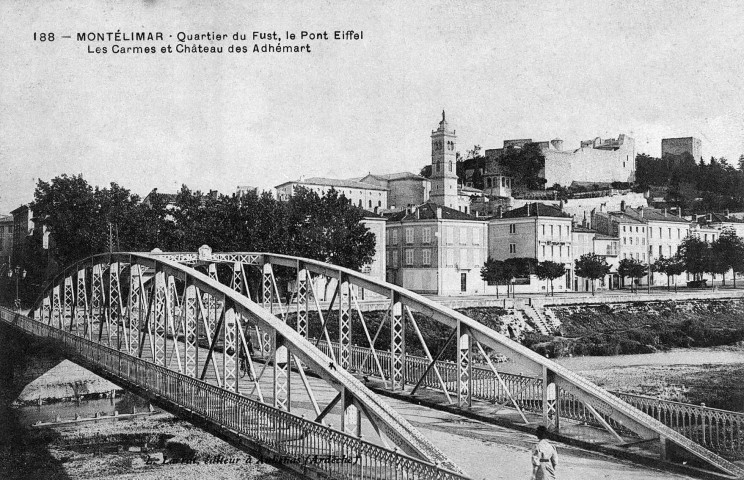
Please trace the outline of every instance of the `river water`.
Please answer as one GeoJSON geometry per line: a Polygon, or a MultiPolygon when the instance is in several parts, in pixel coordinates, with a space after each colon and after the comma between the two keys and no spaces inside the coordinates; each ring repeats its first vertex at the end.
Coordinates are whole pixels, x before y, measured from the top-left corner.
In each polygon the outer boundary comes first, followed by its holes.
{"type": "Polygon", "coordinates": [[[555,362],[574,371],[607,369],[611,368],[641,366],[704,365],[744,364],[744,349],[740,349],[713,347],[715,348],[700,348],[674,349],[667,352],[660,352],[648,354],[603,356],[565,357],[554,359],[555,362]]]}

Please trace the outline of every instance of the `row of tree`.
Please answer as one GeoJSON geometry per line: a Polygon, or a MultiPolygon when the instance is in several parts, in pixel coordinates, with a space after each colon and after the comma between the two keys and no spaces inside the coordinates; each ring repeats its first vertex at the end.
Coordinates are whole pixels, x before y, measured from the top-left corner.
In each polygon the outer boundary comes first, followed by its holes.
{"type": "Polygon", "coordinates": [[[45,276],[53,275],[55,268],[46,267],[47,262],[60,268],[90,255],[112,251],[149,251],[156,248],[166,251],[196,251],[202,244],[208,244],[216,251],[262,251],[306,257],[358,270],[364,265],[370,263],[375,252],[375,237],[363,224],[364,211],[352,205],[346,197],[332,190],[322,196],[300,187],[288,201],[278,201],[270,194],[223,195],[216,192],[202,193],[183,186],[174,199],[160,194],[150,195],[146,202],[129,190],[115,183],[105,188],[93,187],[81,176],[61,175],[48,182],[39,179],[32,204],[35,220],[46,227],[51,237],[48,252],[41,249],[41,238],[28,238],[30,249],[21,261],[25,268],[37,272],[46,270],[45,276]]]}
{"type": "MultiPolygon", "coordinates": [[[[647,264],[633,258],[621,259],[616,272],[621,278],[631,278],[631,288],[635,290],[641,278],[648,276],[653,272],[666,274],[668,289],[673,278],[687,271],[696,280],[701,280],[703,274],[722,275],[724,285],[726,272],[734,272],[734,287],[736,287],[736,273],[744,274],[744,241],[733,230],[725,229],[714,243],[708,243],[693,235],[683,240],[677,253],[671,257],[660,256],[653,264],[647,264]]],[[[508,287],[514,279],[534,275],[543,280],[548,280],[554,295],[553,280],[565,275],[565,265],[550,261],[538,262],[533,258],[512,258],[501,261],[489,257],[481,270],[481,277],[491,285],[507,285],[507,296],[509,292],[508,287]]],[[[603,278],[611,272],[611,267],[604,257],[592,253],[583,255],[575,260],[574,271],[576,276],[592,280],[592,294],[595,294],[595,281],[603,278]]]]}

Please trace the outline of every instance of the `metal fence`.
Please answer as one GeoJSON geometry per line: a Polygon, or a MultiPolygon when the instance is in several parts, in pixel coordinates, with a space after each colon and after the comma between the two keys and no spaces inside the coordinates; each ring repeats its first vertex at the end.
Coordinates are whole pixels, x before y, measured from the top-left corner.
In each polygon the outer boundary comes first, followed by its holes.
{"type": "Polygon", "coordinates": [[[237,394],[88,340],[0,307],[0,320],[31,334],[56,340],[70,352],[80,355],[93,364],[116,376],[139,386],[177,405],[190,410],[195,414],[216,425],[229,430],[243,439],[270,452],[270,458],[292,470],[313,478],[352,479],[439,480],[462,480],[468,478],[437,466],[379,446],[237,394]]]}
{"type": "MultiPolygon", "coordinates": [[[[612,394],[697,443],[710,450],[730,458],[744,458],[744,413],[722,410],[639,395],[611,391],[612,394]]],[[[520,408],[531,413],[542,414],[543,384],[540,378],[499,372],[501,378],[520,408]]],[[[492,370],[485,366],[473,365],[471,391],[473,398],[510,406],[511,402],[505,390],[492,370]]],[[[563,418],[580,422],[602,428],[601,424],[587,408],[584,403],[565,390],[558,391],[559,415],[563,418]]],[[[369,348],[352,345],[351,356],[351,368],[366,375],[379,376],[379,372],[369,348]]],[[[424,373],[430,361],[425,357],[406,355],[404,374],[406,383],[411,384],[416,383],[424,373]]],[[[457,365],[452,362],[440,360],[435,364],[449,393],[456,393],[457,365]]],[[[420,386],[441,390],[441,384],[432,368],[422,381],[420,386]]],[[[390,352],[375,350],[383,371],[389,371],[390,352]]],[[[619,433],[629,436],[636,436],[633,432],[608,417],[602,417],[619,433]]],[[[330,349],[324,340],[317,346],[328,355],[330,349]]],[[[334,351],[338,356],[338,344],[333,342],[334,351]]]]}

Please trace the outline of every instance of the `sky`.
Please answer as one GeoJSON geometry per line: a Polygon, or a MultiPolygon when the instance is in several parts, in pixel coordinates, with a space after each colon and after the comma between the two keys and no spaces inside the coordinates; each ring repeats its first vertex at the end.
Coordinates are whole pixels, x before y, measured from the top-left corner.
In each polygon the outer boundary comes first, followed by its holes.
{"type": "MultiPolygon", "coordinates": [[[[735,162],[744,149],[744,6],[738,2],[638,1],[376,1],[271,1],[50,1],[0,0],[0,215],[32,200],[37,179],[48,181],[61,174],[81,174],[90,184],[104,186],[114,181],[143,196],[153,188],[174,193],[183,183],[193,189],[233,192],[239,184],[267,189],[303,175],[348,178],[372,173],[417,172],[430,161],[430,136],[445,109],[450,127],[457,130],[457,149],[464,154],[475,145],[496,149],[509,138],[563,139],[565,148],[577,148],[581,140],[625,134],[635,137],[637,151],[659,156],[661,138],[688,136],[701,138],[704,158],[723,156],[735,162]],[[310,41],[311,53],[113,54],[111,42],[77,41],[77,32],[117,32],[164,32],[164,42],[122,42],[118,44],[175,48],[178,33],[244,33],[249,39],[195,43],[224,46],[272,43],[251,40],[252,32],[364,31],[362,41],[310,41]],[[34,32],[55,32],[55,42],[33,41],[34,32]],[[88,53],[88,47],[109,47],[108,54],[88,53]]],[[[300,40],[281,45],[305,45],[300,40]]]]}

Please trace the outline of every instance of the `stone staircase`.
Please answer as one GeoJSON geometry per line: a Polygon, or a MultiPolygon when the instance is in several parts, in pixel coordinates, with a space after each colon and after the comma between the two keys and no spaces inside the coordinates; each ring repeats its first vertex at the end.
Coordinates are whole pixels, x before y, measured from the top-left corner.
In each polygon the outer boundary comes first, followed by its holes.
{"type": "Polygon", "coordinates": [[[532,322],[535,326],[539,333],[546,335],[550,335],[553,329],[549,321],[545,317],[541,312],[537,309],[531,305],[525,305],[523,310],[525,314],[532,322]]]}

